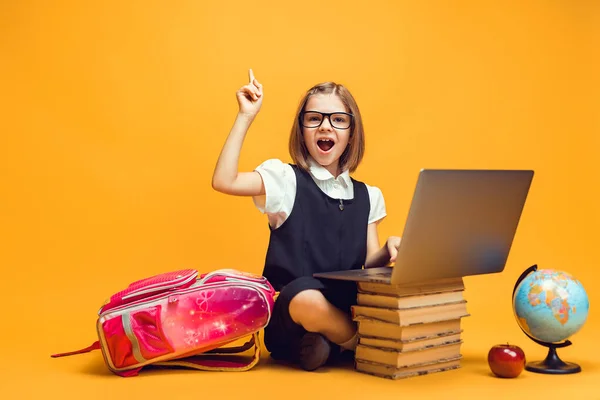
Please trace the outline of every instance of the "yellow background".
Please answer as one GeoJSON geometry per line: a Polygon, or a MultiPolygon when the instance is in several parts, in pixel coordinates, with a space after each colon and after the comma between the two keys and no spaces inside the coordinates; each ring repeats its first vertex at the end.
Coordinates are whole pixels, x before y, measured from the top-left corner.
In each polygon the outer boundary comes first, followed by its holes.
{"type": "Polygon", "coordinates": [[[227,398],[335,397],[339,398],[458,397],[520,398],[541,393],[598,399],[599,352],[597,343],[600,265],[598,193],[600,136],[598,86],[599,3],[594,1],[401,1],[231,1],[226,2],[178,1],[80,2],[5,1],[0,4],[0,253],[2,301],[0,353],[3,398],[45,398],[51,394],[69,398],[197,398],[217,395],[227,398]],[[463,368],[457,371],[394,382],[343,370],[328,369],[311,374],[276,366],[266,359],[249,373],[151,372],[132,379],[117,378],[106,372],[99,352],[54,360],[48,355],[85,346],[95,340],[95,314],[105,298],[133,280],[169,270],[190,267],[204,271],[230,267],[260,273],[268,239],[267,221],[247,198],[228,197],[213,191],[210,184],[214,164],[237,111],[234,91],[247,82],[247,70],[252,67],[265,92],[263,108],[246,139],[240,166],[247,171],[270,157],[288,161],[287,140],[297,102],[308,86],[329,79],[346,84],[357,98],[365,121],[368,151],[355,177],[382,188],[389,215],[380,228],[381,242],[389,235],[401,235],[419,168],[533,168],[536,174],[505,272],[498,275],[466,278],[470,316],[464,323],[463,368]],[[582,374],[560,377],[524,373],[514,381],[491,377],[486,362],[487,350],[496,343],[511,342],[523,347],[529,359],[543,358],[545,350],[527,339],[515,323],[510,303],[513,284],[521,272],[532,264],[569,271],[584,283],[592,305],[587,324],[560,355],[583,366],[582,374]]]}

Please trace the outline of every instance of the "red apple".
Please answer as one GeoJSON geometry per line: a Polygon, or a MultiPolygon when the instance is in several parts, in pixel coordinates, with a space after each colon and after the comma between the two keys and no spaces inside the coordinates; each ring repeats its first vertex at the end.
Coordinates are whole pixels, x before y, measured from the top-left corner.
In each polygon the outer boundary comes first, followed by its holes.
{"type": "Polygon", "coordinates": [[[514,345],[508,344],[499,344],[492,347],[488,354],[488,363],[491,370],[496,376],[504,378],[514,378],[520,375],[524,368],[526,363],[526,359],[524,351],[518,346],[514,345]]]}

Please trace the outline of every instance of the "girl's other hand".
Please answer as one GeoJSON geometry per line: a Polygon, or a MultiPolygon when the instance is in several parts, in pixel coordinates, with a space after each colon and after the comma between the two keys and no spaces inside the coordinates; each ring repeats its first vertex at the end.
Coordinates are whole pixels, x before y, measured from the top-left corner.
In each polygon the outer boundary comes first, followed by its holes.
{"type": "Polygon", "coordinates": [[[254,76],[251,68],[249,74],[250,82],[246,85],[242,87],[236,92],[239,108],[239,113],[253,117],[256,116],[260,109],[262,104],[263,94],[262,86],[254,76]]]}
{"type": "Polygon", "coordinates": [[[395,262],[396,260],[397,255],[399,246],[400,246],[401,238],[396,236],[390,236],[387,241],[386,243],[389,255],[390,255],[390,262],[395,262]]]}

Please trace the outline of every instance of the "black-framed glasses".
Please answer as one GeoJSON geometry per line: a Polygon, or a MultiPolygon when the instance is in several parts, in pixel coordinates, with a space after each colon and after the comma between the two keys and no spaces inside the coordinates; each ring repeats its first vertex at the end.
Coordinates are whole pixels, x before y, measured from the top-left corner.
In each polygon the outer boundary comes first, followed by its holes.
{"type": "Polygon", "coordinates": [[[331,126],[337,129],[347,129],[351,126],[354,116],[351,114],[343,112],[327,113],[323,113],[316,111],[304,111],[300,113],[299,120],[300,124],[304,127],[311,128],[316,128],[320,127],[326,117],[328,118],[331,126]]]}

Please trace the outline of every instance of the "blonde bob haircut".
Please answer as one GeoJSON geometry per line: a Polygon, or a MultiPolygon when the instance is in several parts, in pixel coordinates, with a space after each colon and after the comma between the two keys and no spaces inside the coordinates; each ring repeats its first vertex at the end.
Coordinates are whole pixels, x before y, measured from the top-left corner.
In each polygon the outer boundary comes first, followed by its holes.
{"type": "Polygon", "coordinates": [[[339,161],[339,173],[347,169],[351,172],[355,171],[363,158],[365,147],[364,130],[361,115],[357,103],[347,88],[340,84],[333,82],[324,82],[316,85],[306,92],[299,104],[291,131],[289,141],[289,152],[294,163],[304,170],[308,170],[308,164],[307,160],[309,156],[307,148],[304,141],[303,130],[299,120],[301,111],[304,111],[306,105],[311,96],[319,94],[332,94],[337,96],[346,107],[346,112],[353,114],[353,120],[350,128],[350,135],[348,144],[339,161]]]}

